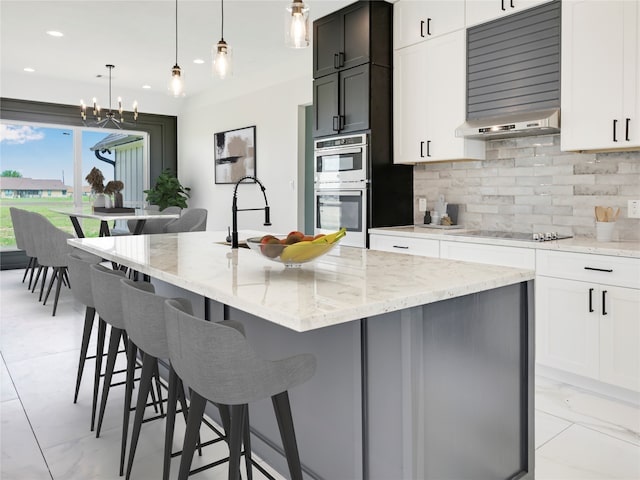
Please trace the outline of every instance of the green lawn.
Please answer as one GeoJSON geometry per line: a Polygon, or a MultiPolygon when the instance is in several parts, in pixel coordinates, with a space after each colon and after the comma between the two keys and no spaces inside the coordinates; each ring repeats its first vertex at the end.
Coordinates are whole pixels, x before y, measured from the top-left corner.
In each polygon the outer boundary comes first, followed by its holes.
{"type": "MultiPolygon", "coordinates": [[[[46,217],[57,227],[74,235],[75,233],[69,217],[61,214],[55,213],[50,211],[51,208],[73,208],[73,204],[71,198],[23,198],[19,199],[0,199],[0,248],[7,249],[16,248],[15,240],[9,207],[15,207],[39,213],[46,217]]],[[[99,221],[88,219],[80,219],[85,236],[90,237],[99,237],[99,221]]],[[[83,207],[88,213],[91,209],[90,197],[83,197],[83,207]]]]}

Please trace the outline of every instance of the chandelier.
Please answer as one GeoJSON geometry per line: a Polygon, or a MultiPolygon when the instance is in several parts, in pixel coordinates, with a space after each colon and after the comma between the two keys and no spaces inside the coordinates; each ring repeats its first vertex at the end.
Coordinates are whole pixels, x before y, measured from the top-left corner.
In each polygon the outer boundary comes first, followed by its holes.
{"type": "MultiPolygon", "coordinates": [[[[115,66],[110,64],[105,65],[109,72],[109,101],[108,110],[103,115],[101,107],[97,103],[96,97],[94,97],[92,101],[93,105],[93,116],[95,121],[93,125],[98,127],[103,128],[111,123],[120,129],[125,123],[121,97],[118,97],[118,110],[112,110],[112,90],[111,86],[112,78],[112,71],[115,66]]],[[[87,106],[82,99],[81,102],[81,110],[80,114],[84,124],[86,125],[87,115],[87,106]]],[[[138,106],[136,101],[133,102],[133,120],[137,122],[138,114],[138,106]]]]}

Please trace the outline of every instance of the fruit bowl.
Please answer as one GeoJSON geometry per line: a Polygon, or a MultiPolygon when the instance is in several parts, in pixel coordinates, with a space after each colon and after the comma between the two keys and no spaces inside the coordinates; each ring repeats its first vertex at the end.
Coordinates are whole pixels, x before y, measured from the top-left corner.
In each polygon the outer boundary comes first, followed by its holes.
{"type": "Polygon", "coordinates": [[[246,242],[250,249],[254,250],[260,255],[272,261],[283,264],[287,267],[298,267],[323,255],[333,249],[344,235],[346,231],[342,230],[333,234],[314,237],[304,236],[303,234],[297,235],[298,232],[292,232],[286,236],[266,235],[262,237],[254,237],[248,238],[246,242]]]}

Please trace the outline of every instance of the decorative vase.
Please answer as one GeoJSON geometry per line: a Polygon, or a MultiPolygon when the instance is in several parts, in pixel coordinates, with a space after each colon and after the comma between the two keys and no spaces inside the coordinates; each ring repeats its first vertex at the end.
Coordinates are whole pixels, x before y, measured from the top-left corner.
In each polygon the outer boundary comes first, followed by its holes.
{"type": "Polygon", "coordinates": [[[104,207],[107,208],[112,208],[112,200],[110,196],[106,195],[104,197],[104,203],[105,203],[104,207]]]}
{"type": "Polygon", "coordinates": [[[113,206],[115,208],[123,208],[123,196],[121,192],[116,192],[114,193],[113,206]]]}
{"type": "Polygon", "coordinates": [[[95,209],[95,207],[104,208],[105,206],[105,195],[101,193],[97,194],[96,194],[93,205],[95,209]]]}

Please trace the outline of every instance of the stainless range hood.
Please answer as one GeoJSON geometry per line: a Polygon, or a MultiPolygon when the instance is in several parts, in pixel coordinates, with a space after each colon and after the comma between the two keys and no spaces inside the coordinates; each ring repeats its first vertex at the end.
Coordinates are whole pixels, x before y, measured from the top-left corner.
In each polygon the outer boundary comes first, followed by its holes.
{"type": "Polygon", "coordinates": [[[560,110],[558,109],[530,112],[525,112],[497,117],[469,120],[456,129],[455,136],[460,137],[485,139],[487,140],[523,136],[550,134],[560,132],[560,110]]]}

